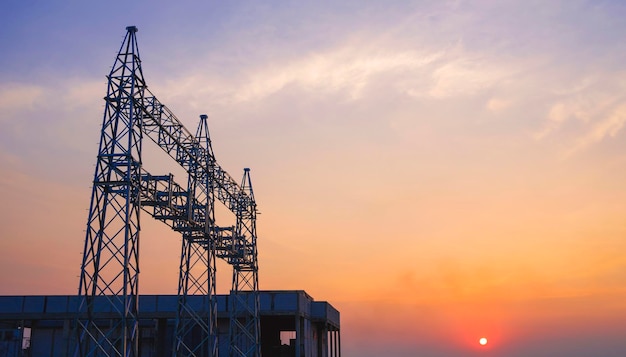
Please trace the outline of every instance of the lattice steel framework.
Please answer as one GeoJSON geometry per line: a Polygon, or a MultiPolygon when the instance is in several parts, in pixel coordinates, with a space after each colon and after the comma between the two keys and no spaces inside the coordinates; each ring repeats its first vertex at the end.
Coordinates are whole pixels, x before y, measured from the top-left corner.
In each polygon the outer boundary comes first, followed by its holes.
{"type": "Polygon", "coordinates": [[[220,256],[233,266],[233,282],[230,299],[230,356],[260,356],[260,340],[256,216],[257,212],[248,169],[244,169],[243,184],[239,185],[216,162],[211,145],[206,115],[202,115],[195,136],[190,133],[166,106],[161,103],[148,90],[143,77],[136,38],[137,27],[128,26],[126,35],[109,76],[106,104],[89,214],[79,289],[79,310],[77,314],[77,342],[74,352],[75,356],[138,356],[139,337],[137,312],[140,215],[142,209],[182,234],[182,241],[175,340],[172,353],[177,356],[218,356],[215,274],[215,259],[220,256]],[[153,175],[142,168],[142,139],[147,136],[188,172],[187,189],[175,182],[172,175],[153,175]],[[215,203],[216,199],[235,214],[237,224],[233,227],[219,227],[215,220],[215,203]],[[191,294],[204,296],[202,304],[191,306],[188,298],[191,294]]]}
{"type": "Polygon", "coordinates": [[[230,315],[230,339],[231,348],[230,357],[251,356],[260,356],[260,347],[259,334],[255,332],[260,330],[258,287],[258,267],[256,241],[256,207],[248,168],[245,168],[241,185],[242,192],[239,198],[235,235],[238,239],[233,241],[235,254],[229,258],[233,268],[233,277],[229,311],[230,315]]]}
{"type": "Polygon", "coordinates": [[[142,142],[141,125],[141,107],[135,104],[143,102],[146,87],[143,77],[135,34],[138,29],[128,26],[126,36],[109,75],[106,103],[91,198],[79,287],[80,311],[84,313],[78,320],[80,337],[77,353],[81,355],[113,355],[138,356],[138,319],[137,315],[139,226],[140,210],[141,146],[142,142]],[[107,327],[99,323],[100,315],[104,313],[114,314],[107,327]],[[104,296],[107,300],[107,306],[95,306],[96,296],[104,296]]]}

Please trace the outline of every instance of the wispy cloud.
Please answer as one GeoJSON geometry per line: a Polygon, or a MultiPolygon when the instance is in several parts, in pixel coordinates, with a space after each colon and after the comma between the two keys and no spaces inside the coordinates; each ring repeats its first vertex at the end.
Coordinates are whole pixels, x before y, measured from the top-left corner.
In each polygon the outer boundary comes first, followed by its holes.
{"type": "Polygon", "coordinates": [[[0,113],[5,113],[4,115],[0,115],[0,121],[6,121],[12,117],[6,114],[11,114],[17,111],[32,110],[40,100],[46,89],[39,85],[18,83],[7,83],[0,86],[0,113]]]}
{"type": "MultiPolygon", "coordinates": [[[[514,75],[518,71],[517,64],[498,62],[488,56],[472,53],[457,46],[450,48],[443,47],[419,50],[400,48],[371,47],[363,48],[353,44],[345,44],[327,50],[258,66],[250,66],[236,76],[227,78],[215,73],[188,73],[170,82],[178,83],[176,87],[168,87],[169,97],[179,97],[186,93],[194,97],[204,96],[226,105],[261,101],[290,87],[298,88],[316,95],[331,95],[350,100],[361,100],[369,88],[375,86],[383,88],[385,93],[418,98],[439,99],[460,96],[472,96],[489,89],[514,75]]],[[[490,104],[491,108],[503,109],[511,100],[500,99],[490,104]]]]}
{"type": "Polygon", "coordinates": [[[441,59],[443,53],[437,52],[400,51],[366,51],[350,45],[308,55],[285,62],[250,69],[234,83],[228,87],[219,89],[229,91],[227,98],[233,103],[240,103],[261,100],[293,85],[312,92],[332,94],[342,94],[353,100],[359,99],[362,95],[363,90],[375,80],[378,76],[391,73],[398,73],[409,74],[422,71],[428,66],[441,59]]]}
{"type": "Polygon", "coordinates": [[[102,81],[93,80],[88,78],[78,78],[64,79],[53,77],[49,81],[36,83],[13,83],[2,85],[0,89],[0,136],[3,140],[4,149],[14,152],[22,151],[28,152],[42,145],[50,147],[64,147],[76,150],[82,150],[87,142],[90,143],[95,140],[97,128],[101,121],[102,109],[102,98],[105,94],[106,84],[102,81]]]}
{"type": "Polygon", "coordinates": [[[489,111],[496,113],[502,112],[508,108],[513,104],[513,100],[508,98],[495,97],[491,97],[487,102],[485,106],[489,111]]]}
{"type": "Polygon", "coordinates": [[[626,122],[626,102],[622,102],[621,104],[614,106],[608,115],[599,118],[592,126],[583,137],[579,138],[577,145],[570,150],[570,154],[583,149],[593,144],[608,138],[614,138],[623,129],[626,122]]]}
{"type": "Polygon", "coordinates": [[[441,98],[460,95],[470,95],[489,87],[506,75],[505,71],[499,66],[492,64],[478,58],[473,58],[469,55],[462,55],[457,58],[444,62],[432,72],[433,85],[428,92],[428,95],[434,98],[441,98]]]}
{"type": "Polygon", "coordinates": [[[363,89],[372,81],[375,76],[395,71],[410,72],[421,70],[441,57],[441,53],[419,53],[414,51],[398,52],[363,53],[356,48],[348,47],[323,54],[319,54],[296,61],[282,68],[274,68],[257,73],[251,79],[250,83],[239,90],[235,97],[239,101],[246,101],[260,98],[270,95],[292,83],[307,89],[328,92],[344,91],[351,99],[358,99],[363,89]]]}
{"type": "MultiPolygon", "coordinates": [[[[56,78],[50,82],[26,83],[8,83],[0,85],[0,112],[23,113],[44,108],[48,110],[55,108],[71,109],[92,105],[96,102],[100,101],[104,95],[106,90],[106,84],[102,81],[95,81],[81,78],[77,78],[66,80],[56,78]]],[[[10,117],[3,114],[0,118],[6,120],[10,117]]]]}
{"type": "Polygon", "coordinates": [[[535,140],[541,140],[549,136],[559,135],[568,130],[573,132],[574,141],[569,147],[566,154],[570,155],[609,138],[614,137],[622,130],[626,122],[626,95],[622,94],[626,91],[626,78],[624,73],[613,73],[609,70],[601,75],[586,77],[574,84],[569,88],[557,90],[555,94],[557,98],[550,106],[546,116],[543,128],[534,134],[535,140]]]}

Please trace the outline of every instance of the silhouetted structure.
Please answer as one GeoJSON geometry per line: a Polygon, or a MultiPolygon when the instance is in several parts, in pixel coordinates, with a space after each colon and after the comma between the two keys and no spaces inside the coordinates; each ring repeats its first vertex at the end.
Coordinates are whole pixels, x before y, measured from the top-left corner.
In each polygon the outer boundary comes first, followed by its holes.
{"type": "Polygon", "coordinates": [[[99,149],[97,157],[82,261],[78,296],[0,296],[0,356],[121,356],[125,357],[200,356],[258,357],[262,356],[340,357],[339,312],[325,302],[316,302],[303,291],[273,291],[259,292],[256,221],[257,210],[248,167],[239,184],[217,164],[211,144],[206,115],[202,115],[195,135],[191,134],[168,108],[149,91],[144,78],[136,39],[137,27],[129,26],[108,78],[108,87],[99,149]],[[177,296],[140,296],[138,287],[140,222],[141,209],[183,235],[177,296]],[[149,138],[187,172],[187,186],[175,182],[172,173],[155,175],[144,168],[142,159],[144,138],[149,138]],[[216,258],[224,259],[233,269],[231,290],[229,295],[217,295],[215,286],[216,258]],[[235,224],[221,226],[216,222],[215,209],[216,201],[233,213],[235,224]]]}
{"type": "Polygon", "coordinates": [[[256,221],[257,210],[250,178],[250,171],[246,168],[240,185],[218,165],[212,150],[206,115],[202,115],[195,136],[190,133],[169,109],[148,90],[143,74],[136,37],[137,27],[129,26],[108,78],[108,87],[99,150],[96,163],[80,279],[75,356],[139,356],[139,336],[138,291],[140,213],[142,209],[182,234],[182,245],[173,349],[176,356],[217,356],[217,318],[215,296],[215,257],[224,258],[234,269],[228,311],[230,315],[229,336],[231,357],[257,357],[261,356],[260,339],[256,221]],[[175,181],[172,174],[154,175],[144,168],[142,159],[144,138],[149,138],[168,154],[188,174],[186,188],[175,181]],[[219,227],[215,219],[215,200],[234,213],[236,225],[219,227]],[[97,303],[106,305],[105,314],[97,303]],[[105,319],[107,328],[102,328],[105,319]]]}
{"type": "MultiPolygon", "coordinates": [[[[303,291],[263,291],[259,293],[260,303],[261,349],[265,357],[340,357],[340,316],[338,311],[328,303],[315,301],[303,291]]],[[[76,296],[0,296],[0,357],[65,357],[71,352],[72,326],[79,301],[76,296]]],[[[143,357],[163,357],[172,355],[171,345],[175,339],[178,295],[147,295],[138,297],[139,315],[138,354],[143,357]]],[[[217,321],[218,357],[229,356],[229,311],[231,295],[217,295],[215,299],[217,308],[217,321]]],[[[100,326],[105,332],[110,328],[109,318],[116,318],[118,312],[112,311],[105,297],[97,297],[95,303],[101,316],[105,318],[100,326]]],[[[204,337],[200,331],[193,331],[187,337],[187,343],[194,344],[204,337]]],[[[204,296],[188,296],[188,303],[192,306],[203,306],[204,296]]]]}

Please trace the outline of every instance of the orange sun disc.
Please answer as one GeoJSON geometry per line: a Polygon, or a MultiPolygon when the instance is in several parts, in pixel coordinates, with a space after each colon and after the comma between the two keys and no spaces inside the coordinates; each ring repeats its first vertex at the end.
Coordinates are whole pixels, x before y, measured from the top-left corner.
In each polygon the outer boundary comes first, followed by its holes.
{"type": "Polygon", "coordinates": [[[480,338],[479,342],[482,346],[486,345],[488,341],[487,342],[487,338],[483,337],[484,338],[480,338]]]}

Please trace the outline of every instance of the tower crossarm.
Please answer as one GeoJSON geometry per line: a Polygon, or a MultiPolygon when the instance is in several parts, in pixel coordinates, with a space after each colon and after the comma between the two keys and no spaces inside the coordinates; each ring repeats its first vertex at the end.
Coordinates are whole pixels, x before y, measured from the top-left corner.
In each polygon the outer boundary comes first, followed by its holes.
{"type": "Polygon", "coordinates": [[[142,103],[138,103],[141,107],[143,115],[142,132],[160,147],[181,166],[189,171],[192,162],[210,174],[215,185],[216,197],[221,202],[233,213],[244,211],[251,215],[255,213],[250,210],[256,210],[254,198],[247,194],[239,185],[224,169],[220,167],[212,153],[208,152],[171,111],[146,89],[146,95],[142,103]]]}
{"type": "Polygon", "coordinates": [[[204,219],[200,220],[197,217],[206,217],[206,206],[202,204],[194,197],[189,197],[188,191],[182,188],[179,184],[175,182],[172,174],[164,175],[152,175],[144,170],[142,170],[140,190],[141,202],[142,209],[151,215],[156,219],[162,221],[176,231],[183,232],[195,232],[201,234],[195,234],[202,236],[206,233],[207,225],[204,219]]]}
{"type": "Polygon", "coordinates": [[[232,227],[217,227],[214,236],[216,237],[212,241],[215,246],[217,257],[222,258],[230,264],[234,266],[252,266],[254,262],[253,260],[254,252],[252,248],[245,238],[246,237],[238,236],[235,232],[235,227],[231,226],[232,227]]]}

